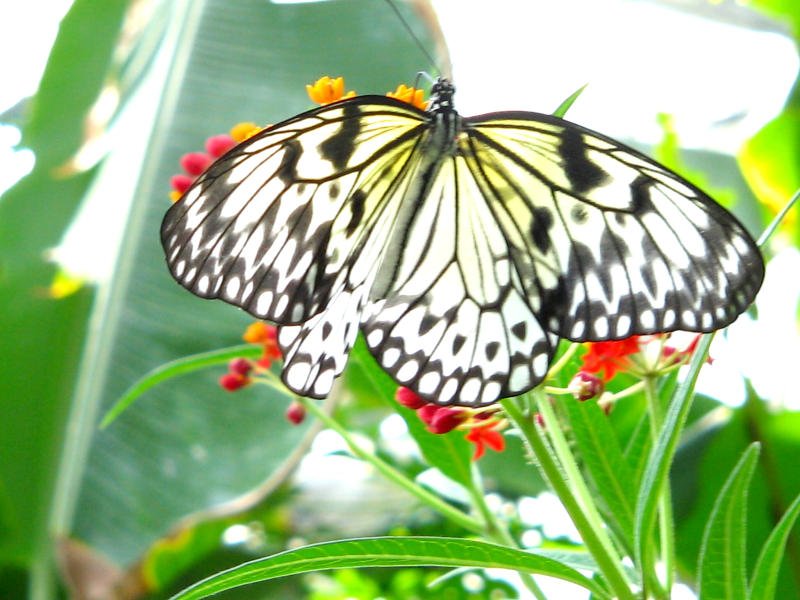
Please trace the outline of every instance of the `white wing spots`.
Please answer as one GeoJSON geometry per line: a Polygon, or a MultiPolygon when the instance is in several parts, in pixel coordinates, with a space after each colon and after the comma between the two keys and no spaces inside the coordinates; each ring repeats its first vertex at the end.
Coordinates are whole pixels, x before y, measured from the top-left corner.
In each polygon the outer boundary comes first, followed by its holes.
{"type": "Polygon", "coordinates": [[[609,334],[609,320],[607,316],[600,316],[595,319],[593,326],[593,335],[600,339],[604,339],[608,338],[609,334]]]}
{"type": "Polygon", "coordinates": [[[425,395],[433,395],[439,387],[441,380],[441,375],[438,373],[433,371],[429,371],[420,378],[418,384],[419,392],[425,395]]]}
{"type": "MultiPolygon", "coordinates": [[[[631,318],[627,315],[621,315],[617,321],[616,325],[616,329],[614,333],[614,338],[621,338],[626,337],[629,333],[631,329],[631,318]]],[[[641,316],[640,321],[641,323],[641,316]]]]}
{"type": "Polygon", "coordinates": [[[400,350],[397,348],[390,347],[385,351],[381,357],[381,363],[385,365],[387,368],[391,368],[395,366],[402,356],[400,350]]]}
{"type": "MultiPolygon", "coordinates": [[[[381,344],[385,336],[383,331],[379,329],[373,329],[367,336],[366,341],[370,347],[376,347],[381,344]]],[[[397,362],[397,356],[395,353],[390,360],[392,365],[397,362]]]]}
{"type": "Polygon", "coordinates": [[[207,293],[210,285],[210,278],[206,275],[202,275],[199,279],[197,283],[197,288],[201,294],[207,293]]]}
{"type": "Polygon", "coordinates": [[[567,337],[571,339],[582,339],[585,335],[585,330],[586,322],[582,320],[577,320],[572,324],[572,328],[569,333],[567,337]]]}
{"type": "Polygon", "coordinates": [[[403,364],[396,372],[396,377],[400,382],[405,383],[414,378],[419,373],[419,363],[415,360],[411,359],[403,363],[403,364]]]}

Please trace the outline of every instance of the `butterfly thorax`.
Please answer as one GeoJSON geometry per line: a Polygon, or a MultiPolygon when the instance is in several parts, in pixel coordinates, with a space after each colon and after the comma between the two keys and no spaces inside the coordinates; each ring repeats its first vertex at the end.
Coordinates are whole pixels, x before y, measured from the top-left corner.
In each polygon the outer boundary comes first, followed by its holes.
{"type": "Polygon", "coordinates": [[[453,99],[455,88],[453,84],[447,79],[439,77],[432,87],[430,104],[428,111],[432,113],[450,112],[454,112],[453,99]]]}

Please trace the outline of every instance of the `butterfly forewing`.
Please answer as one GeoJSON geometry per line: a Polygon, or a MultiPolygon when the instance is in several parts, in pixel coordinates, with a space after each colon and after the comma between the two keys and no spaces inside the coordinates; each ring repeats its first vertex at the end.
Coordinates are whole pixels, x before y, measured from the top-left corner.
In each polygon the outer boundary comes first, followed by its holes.
{"type": "Polygon", "coordinates": [[[751,237],[731,215],[694,187],[641,154],[603,136],[557,118],[533,113],[497,113],[462,120],[451,107],[452,87],[440,81],[438,97],[427,114],[401,102],[377,96],[359,97],[319,108],[262,131],[218,160],[165,216],[161,237],[172,273],[181,284],[202,297],[218,297],[280,325],[279,341],[284,354],[283,381],[297,393],[318,397],[328,395],[335,377],[342,372],[358,331],[363,330],[370,351],[396,381],[441,404],[484,405],[526,391],[544,378],[560,336],[577,341],[619,339],[633,335],[680,329],[707,331],[729,324],[752,301],[763,277],[763,262],[751,237]]]}
{"type": "Polygon", "coordinates": [[[632,149],[566,121],[532,113],[508,113],[468,119],[469,142],[465,147],[472,169],[515,251],[520,272],[534,274],[525,278],[529,299],[549,331],[576,341],[618,339],[632,335],[675,330],[709,331],[727,325],[751,302],[763,278],[763,260],[749,235],[732,216],[692,185],[632,149]]]}

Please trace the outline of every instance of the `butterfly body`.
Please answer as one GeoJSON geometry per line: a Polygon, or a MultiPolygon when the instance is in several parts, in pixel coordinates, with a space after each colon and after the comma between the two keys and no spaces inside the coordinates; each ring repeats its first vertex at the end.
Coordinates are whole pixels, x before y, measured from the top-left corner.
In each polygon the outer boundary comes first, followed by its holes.
{"type": "Polygon", "coordinates": [[[166,214],[161,239],[174,277],[198,296],[222,299],[281,325],[279,341],[285,355],[283,381],[297,393],[318,397],[327,395],[361,329],[374,357],[397,381],[433,401],[445,404],[481,405],[528,390],[544,378],[559,338],[600,341],[676,329],[707,331],[727,325],[750,304],[763,279],[763,263],[752,239],[735,219],[701,191],[638,152],[604,136],[555,117],[527,112],[506,112],[463,118],[454,110],[452,84],[438,80],[427,112],[388,97],[362,96],[323,106],[266,129],[217,160],[166,214]]]}

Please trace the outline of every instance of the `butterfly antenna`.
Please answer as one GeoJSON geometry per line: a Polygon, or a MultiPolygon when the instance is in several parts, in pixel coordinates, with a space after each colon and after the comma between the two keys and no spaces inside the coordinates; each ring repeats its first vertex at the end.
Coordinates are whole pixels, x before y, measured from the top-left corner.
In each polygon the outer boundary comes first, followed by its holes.
{"type": "MultiPolygon", "coordinates": [[[[422,43],[420,39],[416,34],[395,3],[391,0],[386,0],[386,1],[416,44],[427,59],[435,72],[439,73],[441,72],[436,63],[436,61],[431,54],[422,43]]],[[[417,76],[419,80],[420,73],[417,76]]]]}

